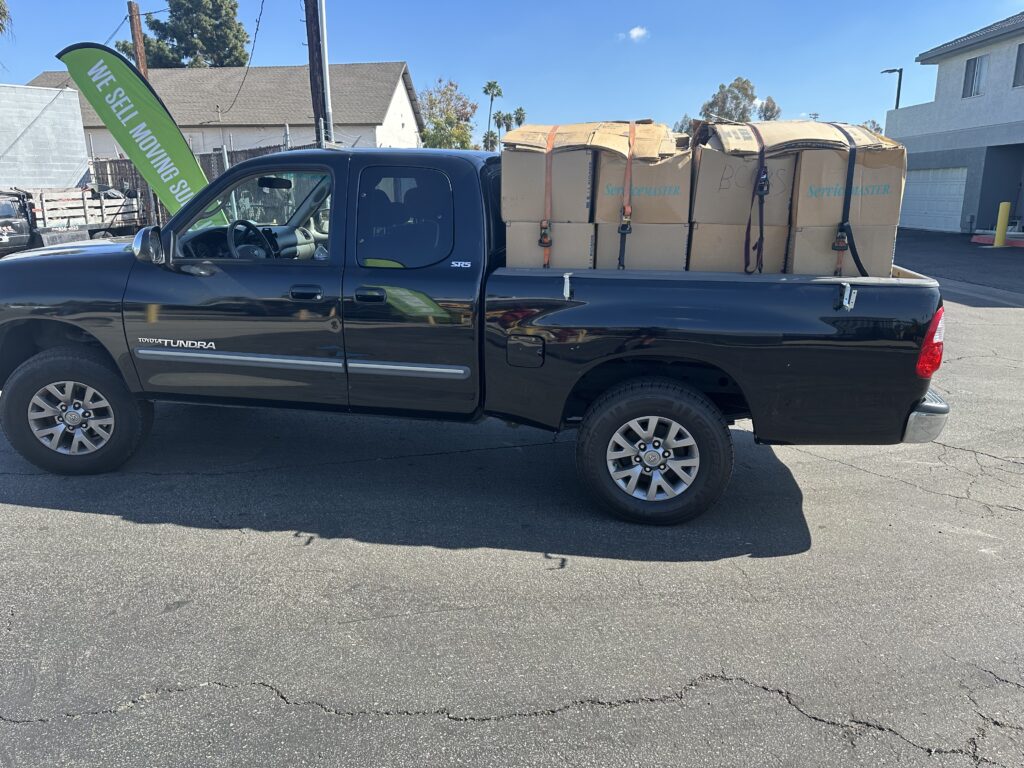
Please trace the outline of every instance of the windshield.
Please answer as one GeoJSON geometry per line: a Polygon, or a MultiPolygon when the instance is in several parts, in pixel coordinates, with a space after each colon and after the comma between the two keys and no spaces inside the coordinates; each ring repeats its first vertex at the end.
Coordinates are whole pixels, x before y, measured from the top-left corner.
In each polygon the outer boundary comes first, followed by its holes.
{"type": "Polygon", "coordinates": [[[0,200],[0,218],[18,218],[19,216],[18,208],[14,202],[9,200],[0,200]]]}

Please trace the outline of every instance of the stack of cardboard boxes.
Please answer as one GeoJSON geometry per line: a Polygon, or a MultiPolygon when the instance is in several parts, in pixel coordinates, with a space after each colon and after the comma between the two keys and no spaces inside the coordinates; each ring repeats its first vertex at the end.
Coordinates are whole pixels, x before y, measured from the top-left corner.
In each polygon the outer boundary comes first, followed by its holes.
{"type": "MultiPolygon", "coordinates": [[[[630,144],[628,123],[583,123],[554,127],[550,126],[524,126],[505,135],[502,159],[502,215],[507,227],[506,262],[509,267],[543,267],[545,250],[540,244],[540,224],[545,218],[545,187],[550,183],[551,210],[549,263],[551,267],[592,268],[616,268],[618,259],[626,162],[630,144]],[[552,143],[550,181],[547,172],[547,143],[552,143]]],[[[634,123],[631,195],[632,209],[632,232],[627,237],[627,261],[630,268],[663,269],[685,269],[690,197],[690,154],[685,147],[685,135],[671,133],[666,126],[645,121],[634,123]]]]}
{"type": "MultiPolygon", "coordinates": [[[[763,272],[832,275],[838,262],[844,275],[858,274],[850,252],[833,250],[846,196],[851,141],[856,148],[850,195],[849,221],[859,257],[870,276],[890,276],[907,160],[903,146],[858,126],[799,121],[776,121],[754,124],[762,140],[769,183],[763,206],[764,228],[760,228],[760,209],[755,192],[760,166],[758,137],[748,124],[706,124],[690,146],[689,137],[670,133],[666,126],[645,121],[634,124],[631,196],[631,230],[624,240],[626,268],[744,272],[747,245],[763,235],[763,272]]],[[[526,126],[506,134],[502,159],[502,215],[507,225],[506,260],[509,267],[538,267],[544,265],[545,249],[539,241],[548,184],[551,200],[549,266],[610,269],[618,267],[630,123],[591,123],[561,126],[526,126]]]]}

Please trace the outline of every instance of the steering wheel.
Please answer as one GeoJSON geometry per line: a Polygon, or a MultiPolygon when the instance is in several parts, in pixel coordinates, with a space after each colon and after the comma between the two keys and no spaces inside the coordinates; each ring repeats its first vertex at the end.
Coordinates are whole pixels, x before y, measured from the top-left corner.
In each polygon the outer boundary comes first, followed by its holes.
{"type": "Polygon", "coordinates": [[[232,258],[239,259],[273,258],[274,253],[273,246],[262,230],[254,223],[248,220],[239,219],[229,223],[227,231],[227,242],[232,258]],[[238,228],[242,228],[248,233],[255,233],[266,252],[258,245],[245,245],[239,246],[236,240],[236,232],[238,228]]]}

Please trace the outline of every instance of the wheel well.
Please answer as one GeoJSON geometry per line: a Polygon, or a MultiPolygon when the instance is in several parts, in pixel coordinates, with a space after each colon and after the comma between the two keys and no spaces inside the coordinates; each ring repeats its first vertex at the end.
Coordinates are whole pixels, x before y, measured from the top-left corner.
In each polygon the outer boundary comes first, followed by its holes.
{"type": "Polygon", "coordinates": [[[728,421],[750,417],[749,407],[745,396],[736,381],[723,370],[713,365],[692,361],[671,361],[655,359],[630,359],[610,361],[599,365],[586,373],[575,385],[567,400],[563,414],[563,424],[570,424],[582,417],[591,403],[609,389],[627,380],[651,377],[661,377],[677,380],[703,393],[720,409],[728,421]]]}
{"type": "Polygon", "coordinates": [[[59,321],[47,319],[31,319],[12,322],[0,329],[0,390],[14,370],[31,357],[47,349],[57,347],[83,345],[98,351],[108,360],[113,368],[117,370],[116,364],[102,344],[91,334],[75,326],[59,321]]]}

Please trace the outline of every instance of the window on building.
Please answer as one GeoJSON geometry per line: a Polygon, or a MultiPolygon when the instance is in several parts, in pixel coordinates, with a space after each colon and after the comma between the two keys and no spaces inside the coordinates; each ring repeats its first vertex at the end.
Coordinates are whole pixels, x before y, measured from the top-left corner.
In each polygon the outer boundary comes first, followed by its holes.
{"type": "Polygon", "coordinates": [[[451,184],[447,176],[438,170],[408,167],[368,167],[360,176],[357,215],[357,260],[361,266],[388,268],[419,268],[437,263],[452,253],[454,209],[451,184]]]}
{"type": "Polygon", "coordinates": [[[1024,86],[1024,44],[1019,44],[1017,48],[1015,69],[1014,71],[1013,86],[1016,87],[1024,86]]]}
{"type": "Polygon", "coordinates": [[[966,98],[981,95],[984,90],[985,81],[987,73],[989,55],[985,55],[968,59],[966,63],[962,97],[966,98]]]}

